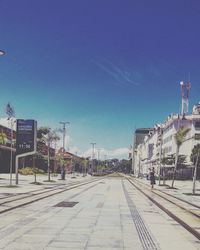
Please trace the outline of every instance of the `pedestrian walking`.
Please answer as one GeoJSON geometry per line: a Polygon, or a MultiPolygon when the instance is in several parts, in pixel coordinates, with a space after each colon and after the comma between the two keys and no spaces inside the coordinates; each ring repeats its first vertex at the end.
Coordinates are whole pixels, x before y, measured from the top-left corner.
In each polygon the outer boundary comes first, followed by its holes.
{"type": "Polygon", "coordinates": [[[61,169],[61,179],[64,180],[65,180],[65,168],[63,166],[61,169]]]}
{"type": "Polygon", "coordinates": [[[156,184],[155,179],[155,172],[154,167],[153,167],[149,174],[150,176],[149,175],[150,179],[151,189],[155,188],[154,187],[154,184],[156,184]]]}

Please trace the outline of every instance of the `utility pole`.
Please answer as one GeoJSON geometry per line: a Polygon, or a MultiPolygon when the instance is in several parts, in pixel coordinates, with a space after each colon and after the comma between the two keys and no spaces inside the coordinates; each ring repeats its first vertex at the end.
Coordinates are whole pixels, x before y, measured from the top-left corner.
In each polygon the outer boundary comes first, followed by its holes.
{"type": "Polygon", "coordinates": [[[99,171],[98,166],[100,166],[100,151],[103,149],[100,148],[96,149],[98,150],[98,159],[97,172],[98,174],[98,169],[99,171]]]}
{"type": "Polygon", "coordinates": [[[65,147],[65,143],[66,129],[66,125],[68,124],[69,126],[70,122],[61,122],[59,123],[63,125],[62,133],[63,131],[63,149],[62,153],[63,163],[61,174],[61,178],[64,179],[65,179],[65,175],[64,164],[64,159],[65,147]]]}
{"type": "Polygon", "coordinates": [[[62,133],[63,131],[63,153],[65,149],[65,143],[66,129],[66,124],[68,124],[69,126],[70,122],[61,122],[59,123],[63,125],[62,133]]]}
{"type": "Polygon", "coordinates": [[[7,120],[11,121],[10,122],[11,131],[10,136],[10,187],[12,184],[12,173],[13,157],[13,130],[14,122],[16,122],[12,119],[15,117],[15,113],[14,109],[10,104],[9,102],[6,106],[5,111],[8,116],[7,120]]]}
{"type": "Polygon", "coordinates": [[[92,173],[94,169],[94,149],[96,144],[97,143],[93,142],[89,144],[93,145],[92,146],[92,173]]]}

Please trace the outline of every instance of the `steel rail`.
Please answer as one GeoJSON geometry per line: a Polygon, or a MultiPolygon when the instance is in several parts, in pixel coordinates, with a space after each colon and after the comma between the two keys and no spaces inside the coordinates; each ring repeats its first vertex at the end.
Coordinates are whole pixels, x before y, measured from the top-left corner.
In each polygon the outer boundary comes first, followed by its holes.
{"type": "MultiPolygon", "coordinates": [[[[69,185],[61,190],[60,191],[60,187],[53,189],[48,189],[47,191],[38,193],[33,195],[30,195],[30,194],[24,197],[18,197],[17,199],[9,200],[11,201],[6,201],[0,204],[0,214],[10,211],[23,206],[30,204],[35,202],[52,196],[58,194],[69,191],[70,190],[89,184],[100,181],[105,178],[105,176],[102,178],[96,178],[92,180],[88,181],[85,181],[78,184],[70,185],[69,187],[69,185]],[[14,205],[11,207],[9,207],[9,204],[20,201],[24,200],[26,199],[30,199],[32,200],[24,201],[24,202],[20,204],[14,205]],[[40,197],[36,197],[44,194],[46,194],[47,195],[40,197]],[[6,207],[3,206],[6,205],[6,207]],[[33,199],[31,199],[32,197],[33,199]]],[[[92,187],[96,185],[96,184],[92,186],[92,187]]]]}
{"type": "MultiPolygon", "coordinates": [[[[189,232],[199,240],[200,240],[200,234],[197,230],[192,227],[182,219],[176,215],[168,209],[161,204],[161,203],[157,201],[149,195],[143,190],[140,188],[128,178],[124,176],[124,178],[128,180],[131,185],[132,185],[144,195],[153,203],[177,222],[181,225],[189,232]]],[[[168,202],[169,202],[168,200],[163,197],[162,198],[168,202]]],[[[154,195],[160,196],[154,192],[154,195]]],[[[190,214],[190,216],[195,216],[192,214],[190,214]]],[[[147,188],[145,189],[149,191],[147,188]]],[[[189,213],[187,210],[185,211],[189,213]]],[[[175,203],[174,205],[176,205],[175,203]]]]}
{"type": "MultiPolygon", "coordinates": [[[[85,180],[83,181],[73,182],[65,184],[52,184],[55,186],[49,186],[45,187],[35,190],[30,191],[23,193],[15,193],[10,195],[6,197],[0,197],[0,205],[2,205],[6,203],[12,202],[13,201],[23,199],[32,196],[41,195],[39,194],[47,193],[53,190],[62,189],[66,187],[68,187],[79,184],[87,182],[85,180]],[[4,201],[2,203],[2,200],[6,200],[4,201]],[[12,199],[15,198],[16,196],[16,199],[12,199]]],[[[94,181],[94,180],[95,179],[91,180],[94,181]]]]}
{"type": "MultiPolygon", "coordinates": [[[[168,193],[161,190],[155,189],[154,189],[150,191],[153,191],[151,192],[159,196],[164,199],[169,201],[170,203],[174,204],[180,208],[184,210],[185,210],[198,218],[200,218],[200,214],[197,214],[189,209],[188,209],[173,201],[168,198],[164,197],[163,194],[170,197],[171,198],[173,198],[175,200],[181,201],[181,202],[191,206],[195,208],[196,208],[200,209],[200,206],[197,205],[193,203],[183,199],[179,197],[177,197],[173,195],[168,193]]],[[[135,181],[141,185],[141,184],[146,187],[147,186],[148,186],[147,184],[143,183],[142,183],[138,181],[134,178],[131,178],[135,181]]]]}

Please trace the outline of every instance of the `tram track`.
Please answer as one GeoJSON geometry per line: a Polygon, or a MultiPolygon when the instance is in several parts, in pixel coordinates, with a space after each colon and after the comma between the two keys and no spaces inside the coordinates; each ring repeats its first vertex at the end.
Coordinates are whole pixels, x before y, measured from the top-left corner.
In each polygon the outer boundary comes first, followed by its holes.
{"type": "MultiPolygon", "coordinates": [[[[166,192],[162,190],[159,190],[155,188],[156,189],[152,189],[151,192],[161,197],[161,198],[165,198],[166,201],[167,199],[170,203],[174,204],[182,209],[183,209],[190,213],[198,218],[200,218],[200,206],[197,205],[184,199],[173,195],[166,192]]],[[[143,183],[140,182],[135,179],[134,180],[140,185],[142,185],[149,189],[149,186],[147,184],[143,183]]]]}
{"type": "Polygon", "coordinates": [[[193,235],[199,240],[200,240],[200,207],[195,204],[193,204],[181,198],[176,197],[172,195],[157,189],[155,189],[151,190],[150,187],[136,180],[132,177],[122,176],[133,186],[144,195],[153,203],[166,213],[177,222],[193,235]]]}
{"type": "Polygon", "coordinates": [[[69,191],[70,190],[86,185],[94,183],[100,181],[105,178],[105,176],[101,178],[95,178],[91,180],[83,181],[74,183],[59,185],[53,184],[57,186],[53,187],[50,187],[44,191],[44,189],[40,189],[35,191],[31,191],[24,193],[11,196],[3,198],[1,198],[0,203],[0,214],[13,210],[18,208],[35,202],[52,196],[58,194],[69,191]]]}

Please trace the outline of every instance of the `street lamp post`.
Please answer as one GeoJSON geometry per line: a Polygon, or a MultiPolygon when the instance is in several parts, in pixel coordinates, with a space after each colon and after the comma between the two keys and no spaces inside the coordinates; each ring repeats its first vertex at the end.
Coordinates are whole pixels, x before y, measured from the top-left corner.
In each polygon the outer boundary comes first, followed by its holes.
{"type": "Polygon", "coordinates": [[[13,118],[15,117],[15,113],[14,109],[10,104],[9,102],[6,106],[6,107],[5,111],[8,116],[8,120],[10,121],[11,129],[10,144],[11,144],[10,149],[10,185],[12,185],[12,167],[13,155],[12,150],[13,152],[13,128],[15,120],[14,122],[13,118]]]}
{"type": "Polygon", "coordinates": [[[66,129],[66,124],[68,124],[69,126],[70,122],[61,122],[59,123],[63,125],[62,133],[63,131],[63,151],[65,148],[65,143],[66,129]]]}
{"type": "Polygon", "coordinates": [[[98,151],[98,159],[97,172],[98,174],[98,169],[99,171],[98,167],[100,164],[100,151],[103,149],[99,148],[97,149],[98,151]]]}
{"type": "Polygon", "coordinates": [[[47,135],[47,148],[48,146],[47,158],[48,172],[48,180],[50,183],[50,148],[51,134],[50,135],[51,131],[49,127],[49,131],[47,135]]]}
{"type": "Polygon", "coordinates": [[[93,174],[94,166],[94,149],[96,144],[97,143],[93,142],[89,144],[93,145],[92,146],[92,172],[93,174]]]}
{"type": "Polygon", "coordinates": [[[69,126],[70,122],[61,122],[59,123],[63,125],[62,133],[63,131],[63,151],[62,152],[63,164],[61,173],[62,173],[61,179],[65,179],[65,175],[64,164],[64,159],[65,147],[65,143],[66,129],[66,127],[67,123],[69,126]]]}

